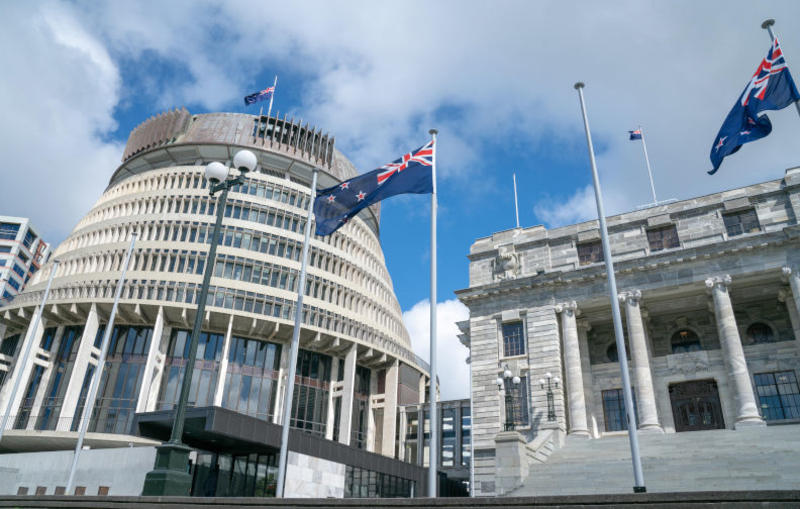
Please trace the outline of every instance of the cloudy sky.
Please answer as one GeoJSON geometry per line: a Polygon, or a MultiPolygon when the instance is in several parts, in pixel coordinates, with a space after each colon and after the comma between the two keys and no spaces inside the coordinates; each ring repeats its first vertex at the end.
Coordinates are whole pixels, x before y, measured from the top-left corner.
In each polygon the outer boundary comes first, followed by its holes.
{"type": "MultiPolygon", "coordinates": [[[[439,307],[443,397],[466,397],[466,349],[457,345],[453,321],[467,318],[467,311],[453,298],[453,291],[468,286],[466,253],[474,239],[514,226],[511,174],[517,172],[521,225],[557,226],[596,217],[575,81],[583,81],[608,213],[626,211],[649,201],[649,188],[640,145],[627,140],[627,129],[644,126],[659,199],[687,198],[782,176],[786,168],[800,164],[799,119],[793,108],[770,114],[775,131],[727,159],[716,176],[707,176],[709,150],[722,121],[768,48],[769,38],[759,24],[772,16],[791,70],[800,66],[800,4],[796,2],[695,1],[345,2],[161,1],[129,2],[36,1],[0,3],[0,111],[0,150],[3,181],[0,214],[30,216],[49,241],[60,242],[99,196],[118,163],[129,131],[153,113],[184,105],[193,113],[243,110],[242,97],[270,84],[275,73],[279,78],[274,110],[310,121],[335,135],[338,147],[365,172],[425,143],[430,126],[440,129],[439,307]]],[[[398,197],[384,205],[381,241],[407,323],[420,353],[427,354],[428,259],[428,200],[423,196],[398,197]]]]}

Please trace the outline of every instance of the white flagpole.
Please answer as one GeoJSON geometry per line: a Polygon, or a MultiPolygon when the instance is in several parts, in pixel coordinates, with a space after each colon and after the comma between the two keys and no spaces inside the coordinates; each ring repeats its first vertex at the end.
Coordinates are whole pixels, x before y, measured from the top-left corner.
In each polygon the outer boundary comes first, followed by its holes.
{"type": "Polygon", "coordinates": [[[276,92],[277,80],[277,76],[276,74],[274,78],[273,91],[270,97],[270,101],[269,104],[267,117],[269,118],[272,109],[274,96],[276,92]]]}
{"type": "Polygon", "coordinates": [[[48,298],[51,285],[60,260],[54,260],[49,279],[42,300],[34,318],[30,334],[32,335],[31,339],[26,346],[21,360],[18,365],[19,373],[12,388],[0,426],[0,441],[1,441],[9,420],[16,394],[20,385],[24,368],[27,363],[41,317],[43,311],[48,298]]]}
{"type": "MultiPolygon", "coordinates": [[[[775,21],[774,19],[767,19],[762,23],[761,27],[767,30],[771,41],[774,41],[775,37],[772,29],[772,25],[774,25],[775,21]]],[[[794,103],[798,113],[800,116],[800,101],[795,101],[794,103]]],[[[786,59],[785,54],[783,59],[786,59]]],[[[788,68],[787,71],[788,73],[788,68]]]]}
{"type": "Polygon", "coordinates": [[[288,455],[288,447],[291,413],[295,379],[296,368],[299,346],[299,340],[302,318],[302,309],[309,249],[313,208],[315,198],[318,175],[318,169],[314,168],[312,175],[312,179],[303,247],[300,277],[298,283],[298,292],[287,379],[285,385],[282,420],[281,443],[276,494],[276,498],[282,498],[284,494],[286,471],[288,455]]]}
{"type": "Polygon", "coordinates": [[[642,129],[639,125],[639,130],[641,138],[642,146],[650,181],[651,190],[653,197],[653,201],[654,205],[658,203],[656,195],[651,167],[646,146],[644,134],[642,129]]]}
{"type": "Polygon", "coordinates": [[[431,197],[431,268],[430,325],[430,374],[431,378],[430,385],[430,435],[428,489],[429,497],[437,497],[438,443],[438,414],[436,397],[437,393],[437,322],[437,212],[436,154],[437,150],[437,138],[438,130],[430,128],[429,133],[433,138],[432,174],[433,191],[431,197]]]}
{"type": "Polygon", "coordinates": [[[516,218],[516,228],[520,227],[519,217],[518,204],[517,189],[516,178],[515,173],[512,174],[513,178],[514,198],[516,218]]]}
{"type": "Polygon", "coordinates": [[[85,401],[81,416],[78,440],[76,444],[73,460],[70,470],[65,493],[70,494],[73,486],[76,471],[85,436],[94,407],[97,394],[107,356],[112,331],[114,326],[115,318],[125,279],[136,240],[137,234],[133,233],[131,241],[123,266],[121,275],[119,279],[111,312],[102,342],[100,356],[96,367],[92,375],[90,388],[85,401]]]}
{"type": "Polygon", "coordinates": [[[637,433],[637,424],[635,416],[624,339],[616,281],[605,218],[603,202],[587,114],[583,94],[584,83],[578,81],[573,87],[578,91],[586,136],[592,172],[602,244],[609,286],[614,327],[621,373],[629,438],[631,451],[635,484],[633,488],[634,493],[641,493],[646,491],[642,470],[637,433]]]}

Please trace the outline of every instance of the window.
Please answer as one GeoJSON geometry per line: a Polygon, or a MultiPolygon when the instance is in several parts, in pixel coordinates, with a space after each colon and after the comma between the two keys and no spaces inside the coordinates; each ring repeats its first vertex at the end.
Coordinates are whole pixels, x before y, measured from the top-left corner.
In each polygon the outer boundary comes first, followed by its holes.
{"type": "Polygon", "coordinates": [[[747,344],[755,344],[768,343],[776,341],[772,328],[767,324],[760,322],[756,322],[749,326],[746,331],[746,337],[745,339],[747,344]]]}
{"type": "Polygon", "coordinates": [[[20,224],[10,223],[0,223],[0,239],[15,240],[19,229],[20,224]]]}
{"type": "Polygon", "coordinates": [[[529,422],[528,415],[528,395],[527,376],[521,376],[519,384],[514,384],[512,379],[504,379],[505,389],[506,424],[512,429],[516,427],[524,426],[528,426],[529,422]]]}
{"type": "Polygon", "coordinates": [[[517,322],[504,323],[502,324],[503,346],[503,353],[504,357],[507,357],[525,354],[525,341],[522,321],[515,321],[517,322]]]}
{"type": "MultiPolygon", "coordinates": [[[[625,410],[624,395],[622,389],[602,390],[603,407],[605,420],[605,431],[623,431],[628,429],[627,420],[625,410]]],[[[636,405],[635,394],[632,394],[634,406],[634,413],[636,419],[636,405]]]]}
{"type": "Polygon", "coordinates": [[[23,240],[23,245],[30,250],[32,244],[36,238],[34,234],[29,230],[28,230],[25,235],[24,239],[23,240]]]}
{"type": "Polygon", "coordinates": [[[677,230],[675,225],[671,225],[666,227],[646,231],[651,253],[665,249],[676,248],[680,246],[677,230]]]}
{"type": "MultiPolygon", "coordinates": [[[[216,386],[220,360],[224,344],[224,335],[215,333],[201,332],[198,341],[196,359],[188,401],[188,407],[202,407],[212,405],[216,386]]],[[[171,410],[178,401],[191,341],[191,331],[173,329],[162,379],[162,385],[159,400],[159,410],[171,410]]],[[[237,390],[230,389],[233,393],[237,390]]],[[[144,357],[146,361],[146,351],[144,357]]]]}
{"type": "Polygon", "coordinates": [[[281,345],[251,339],[247,339],[233,336],[230,343],[228,372],[226,376],[222,406],[263,420],[270,421],[273,414],[273,403],[276,398],[277,383],[280,366],[281,345]]]}
{"type": "Polygon", "coordinates": [[[56,327],[51,327],[46,329],[45,330],[43,336],[40,343],[40,348],[46,351],[50,351],[57,329],[56,327]]]}
{"type": "Polygon", "coordinates": [[[604,260],[601,241],[594,241],[588,243],[578,244],[577,248],[579,260],[579,265],[586,265],[601,262],[604,260]]]}
{"type": "Polygon", "coordinates": [[[462,452],[461,461],[462,466],[469,466],[471,459],[471,443],[470,439],[471,433],[471,411],[470,407],[462,407],[461,410],[462,414],[461,427],[461,454],[462,452]]]}
{"type": "Polygon", "coordinates": [[[440,464],[443,466],[448,466],[453,467],[455,464],[456,430],[455,426],[456,414],[456,408],[443,408],[441,411],[441,433],[440,464]]]}
{"type": "Polygon", "coordinates": [[[800,418],[800,392],[794,370],[778,372],[755,374],[754,378],[762,415],[768,421],[800,418]]]}
{"type": "Polygon", "coordinates": [[[6,355],[12,357],[13,357],[16,350],[17,345],[20,338],[20,334],[15,334],[4,339],[0,347],[0,354],[6,355]]]}
{"type": "MultiPolygon", "coordinates": [[[[290,426],[299,429],[321,436],[325,436],[328,408],[327,404],[330,388],[332,357],[315,352],[299,349],[296,367],[295,389],[293,395],[290,426]]],[[[354,420],[352,425],[355,431],[357,421],[354,420]]],[[[359,398],[355,394],[354,403],[359,398]]],[[[356,383],[358,389],[358,372],[356,383]]],[[[364,431],[366,437],[366,424],[364,431]]]]}
{"type": "Polygon", "coordinates": [[[747,233],[759,232],[760,228],[755,210],[752,209],[727,214],[723,214],[723,220],[729,237],[735,236],[747,233]]]}
{"type": "Polygon", "coordinates": [[[617,362],[619,361],[617,345],[613,343],[607,348],[606,352],[606,356],[609,362],[617,362]]]}
{"type": "Polygon", "coordinates": [[[371,370],[361,366],[356,366],[355,381],[355,385],[353,393],[353,402],[351,418],[351,434],[350,445],[359,448],[366,448],[366,443],[368,427],[369,398],[370,394],[371,370]]]}
{"type": "Polygon", "coordinates": [[[673,334],[671,340],[672,354],[703,350],[699,338],[695,332],[689,329],[682,329],[673,334]]]}

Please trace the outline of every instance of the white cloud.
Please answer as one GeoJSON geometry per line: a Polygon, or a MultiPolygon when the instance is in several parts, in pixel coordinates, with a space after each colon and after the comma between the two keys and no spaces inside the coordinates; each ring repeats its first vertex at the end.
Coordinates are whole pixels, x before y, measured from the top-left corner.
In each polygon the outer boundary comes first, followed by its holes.
{"type": "MultiPolygon", "coordinates": [[[[457,337],[460,332],[456,326],[456,322],[467,320],[469,316],[468,309],[459,300],[453,299],[438,303],[437,308],[437,361],[439,376],[441,399],[446,400],[469,398],[469,375],[468,366],[465,361],[469,354],[468,349],[461,344],[457,337]]],[[[417,303],[410,310],[403,312],[403,321],[410,335],[414,352],[428,362],[430,358],[430,300],[425,300],[417,303]]]]}

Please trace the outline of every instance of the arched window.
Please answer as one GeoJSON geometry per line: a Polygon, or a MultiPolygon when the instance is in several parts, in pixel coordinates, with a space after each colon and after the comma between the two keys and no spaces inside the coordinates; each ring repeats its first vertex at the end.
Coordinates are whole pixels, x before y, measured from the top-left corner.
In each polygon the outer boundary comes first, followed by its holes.
{"type": "Polygon", "coordinates": [[[775,341],[775,337],[772,328],[768,325],[762,322],[756,322],[749,326],[746,331],[746,342],[749,344],[754,344],[769,343],[775,341]]]}
{"type": "Polygon", "coordinates": [[[673,334],[671,339],[672,353],[680,353],[703,350],[702,349],[699,338],[695,332],[689,329],[682,329],[673,334]]]}
{"type": "Polygon", "coordinates": [[[619,360],[618,356],[618,352],[616,344],[612,343],[607,349],[606,352],[606,356],[609,362],[618,362],[619,360]]]}

